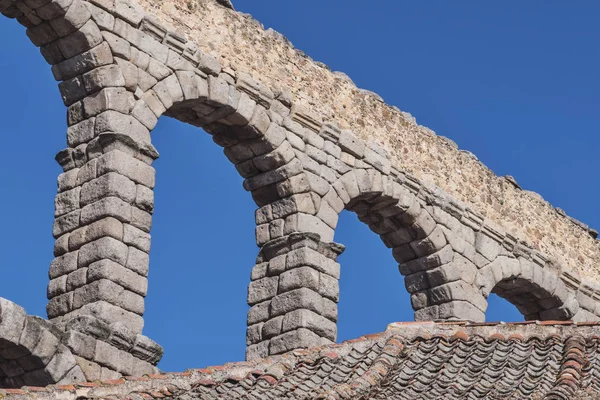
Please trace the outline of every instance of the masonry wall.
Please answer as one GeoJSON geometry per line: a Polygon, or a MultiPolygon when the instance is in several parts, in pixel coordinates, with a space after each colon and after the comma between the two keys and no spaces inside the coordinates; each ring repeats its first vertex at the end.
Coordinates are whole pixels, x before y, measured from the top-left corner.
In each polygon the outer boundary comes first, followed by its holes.
{"type": "Polygon", "coordinates": [[[204,50],[216,55],[224,67],[247,73],[259,79],[268,87],[288,90],[293,94],[294,102],[305,106],[310,110],[319,110],[323,115],[314,117],[327,121],[334,120],[343,129],[350,129],[359,137],[368,142],[376,142],[392,155],[392,165],[419,178],[424,182],[436,185],[473,208],[517,237],[526,240],[528,245],[552,257],[562,259],[573,269],[583,276],[595,276],[600,270],[600,250],[595,232],[585,225],[566,216],[560,209],[556,209],[537,194],[518,188],[512,179],[497,176],[470,153],[459,150],[455,143],[416,123],[412,116],[382,102],[378,96],[357,88],[344,74],[330,71],[326,66],[310,59],[277,32],[267,30],[250,16],[227,8],[212,0],[139,0],[142,7],[165,23],[184,33],[204,50]]]}
{"type": "MultiPolygon", "coordinates": [[[[256,240],[259,250],[248,291],[247,358],[252,359],[335,342],[340,270],[336,258],[345,248],[333,241],[339,213],[350,209],[381,238],[399,264],[417,320],[455,319],[484,322],[488,295],[493,292],[513,302],[527,319],[593,321],[600,319],[600,287],[590,266],[596,255],[579,249],[588,245],[594,250],[596,233],[519,189],[514,181],[489,176],[481,188],[467,182],[441,188],[432,183],[434,169],[452,171],[463,156],[451,143],[416,125],[409,116],[385,107],[375,95],[355,92],[346,80],[347,99],[365,101],[347,106],[365,119],[348,120],[335,114],[334,76],[290,48],[284,40],[221,5],[186,3],[189,11],[199,6],[201,22],[188,36],[209,35],[201,47],[152,13],[145,14],[135,2],[123,0],[0,0],[0,12],[27,27],[27,34],[51,66],[68,113],[67,147],[56,156],[64,171],[59,177],[55,208],[55,257],[49,271],[47,322],[27,316],[22,308],[3,300],[0,307],[0,386],[18,387],[22,385],[151,373],[162,355],[162,348],[142,333],[149,262],[155,178],[152,163],[158,156],[149,135],[163,114],[204,129],[245,179],[243,185],[256,203],[256,240]],[[491,192],[502,182],[515,195],[531,198],[524,230],[510,229],[521,210],[512,203],[494,210],[491,192]],[[283,67],[296,58],[302,79],[296,85],[286,80],[293,75],[262,70],[274,62],[259,47],[273,44],[280,46],[274,54],[283,57],[283,67]],[[399,125],[386,134],[407,144],[404,149],[369,129],[387,109],[399,125]],[[409,143],[424,134],[446,151],[446,158],[426,162],[432,154],[409,143]],[[248,48],[254,61],[268,58],[250,75],[229,58],[243,64],[248,48]],[[221,63],[205,49],[220,50],[210,41],[212,32],[234,32],[215,42],[223,44],[221,63]],[[243,41],[228,43],[243,54],[237,59],[226,44],[247,32],[262,40],[250,45],[243,41]],[[571,266],[551,256],[565,253],[565,242],[582,256],[568,258],[571,266]],[[324,75],[315,78],[314,93],[301,84],[318,67],[324,75]],[[537,225],[569,229],[564,238],[555,231],[532,231],[537,225]],[[488,195],[464,205],[462,191],[488,195]],[[36,345],[41,334],[48,337],[45,346],[36,345]],[[313,110],[324,110],[328,115],[316,115],[313,110]],[[248,22],[236,28],[235,22],[248,22]]],[[[475,175],[488,171],[467,154],[475,175]]],[[[177,8],[167,2],[165,10],[176,14],[177,8]]]]}

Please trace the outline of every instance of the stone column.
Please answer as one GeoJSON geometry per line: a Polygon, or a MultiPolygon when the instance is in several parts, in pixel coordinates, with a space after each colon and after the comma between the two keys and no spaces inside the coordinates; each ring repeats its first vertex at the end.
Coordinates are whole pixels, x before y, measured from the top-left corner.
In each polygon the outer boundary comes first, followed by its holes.
{"type": "Polygon", "coordinates": [[[155,169],[150,165],[159,155],[150,143],[150,126],[146,127],[129,115],[135,103],[133,95],[121,88],[105,88],[78,101],[65,100],[69,107],[68,148],[58,153],[56,159],[65,171],[58,177],[58,193],[55,200],[55,220],[52,233],[56,239],[54,250],[55,258],[50,265],[47,309],[48,317],[64,334],[62,340],[71,351],[87,380],[114,379],[124,375],[138,375],[157,372],[155,366],[164,354],[160,346],[141,334],[143,328],[144,298],[147,293],[151,226],[154,201],[155,169]]]}
{"type": "Polygon", "coordinates": [[[287,236],[270,241],[262,247],[251,275],[251,281],[248,291],[248,303],[251,307],[248,313],[247,346],[246,359],[254,359],[287,352],[294,349],[318,346],[335,342],[337,333],[337,303],[339,299],[339,287],[340,265],[335,260],[345,250],[341,244],[322,242],[318,234],[310,233],[293,233],[287,236]]]}
{"type": "Polygon", "coordinates": [[[56,257],[50,265],[47,312],[49,319],[64,326],[71,319],[80,315],[90,315],[110,323],[121,323],[132,332],[141,333],[143,327],[144,299],[146,295],[150,245],[151,214],[153,210],[153,189],[155,181],[155,172],[151,165],[158,155],[149,142],[149,130],[127,114],[133,103],[133,95],[119,88],[108,88],[86,98],[69,108],[69,121],[73,123],[68,130],[68,148],[57,155],[57,160],[65,171],[58,177],[58,192],[55,202],[56,207],[53,234],[56,239],[54,252],[56,257]]]}
{"type": "Polygon", "coordinates": [[[401,264],[399,268],[404,277],[407,290],[411,295],[411,303],[415,313],[414,317],[416,321],[443,320],[467,320],[477,322],[485,322],[485,312],[488,302],[474,283],[477,272],[477,267],[465,257],[454,251],[450,245],[447,245],[435,253],[401,264]]]}

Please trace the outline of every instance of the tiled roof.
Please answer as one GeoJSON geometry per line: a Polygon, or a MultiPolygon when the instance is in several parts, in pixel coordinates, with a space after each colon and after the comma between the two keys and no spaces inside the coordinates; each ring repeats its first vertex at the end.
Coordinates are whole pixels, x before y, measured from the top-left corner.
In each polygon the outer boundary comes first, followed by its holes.
{"type": "Polygon", "coordinates": [[[110,398],[117,399],[252,399],[463,399],[528,398],[567,399],[600,398],[600,325],[596,323],[578,323],[548,321],[510,324],[432,323],[394,323],[384,332],[335,345],[298,351],[257,361],[235,363],[177,374],[156,375],[112,381],[6,391],[0,390],[0,398],[6,395],[12,400],[23,398],[58,399],[110,398]]]}

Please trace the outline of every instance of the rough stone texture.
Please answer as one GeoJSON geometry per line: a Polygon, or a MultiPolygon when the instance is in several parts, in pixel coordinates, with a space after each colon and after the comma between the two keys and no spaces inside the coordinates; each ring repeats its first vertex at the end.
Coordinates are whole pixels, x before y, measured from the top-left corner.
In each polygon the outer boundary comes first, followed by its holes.
{"type": "MultiPolygon", "coordinates": [[[[519,188],[513,180],[495,177],[488,169],[403,113],[384,104],[379,97],[361,90],[294,49],[281,35],[211,0],[200,0],[191,7],[182,0],[164,2],[119,0],[67,1],[61,0],[0,0],[0,11],[28,27],[27,34],[53,68],[68,113],[67,147],[55,157],[65,172],[59,177],[53,230],[56,257],[50,266],[47,313],[62,342],[52,357],[43,355],[47,370],[41,383],[148,373],[163,353],[141,335],[148,273],[155,178],[152,163],[159,155],[150,142],[150,132],[163,114],[206,129],[238,171],[256,203],[256,241],[260,248],[248,292],[248,358],[256,358],[335,341],[340,268],[336,260],[344,247],[333,242],[339,212],[351,209],[391,250],[407,283],[416,319],[456,319],[483,322],[489,294],[493,292],[511,301],[527,319],[596,320],[600,318],[600,287],[596,279],[600,257],[596,233],[519,188]]],[[[27,369],[8,356],[4,365],[5,385],[18,386],[27,369]]],[[[0,339],[15,344],[20,319],[25,313],[7,313],[0,339]]]]}
{"type": "Polygon", "coordinates": [[[582,275],[593,276],[599,272],[600,248],[592,236],[584,229],[559,213],[548,203],[538,196],[522,190],[508,179],[496,175],[477,160],[460,151],[445,138],[416,123],[412,116],[384,103],[362,91],[341,74],[331,71],[295,49],[285,37],[271,29],[265,30],[261,24],[250,16],[221,6],[212,0],[199,0],[191,10],[184,0],[171,0],[167,2],[141,0],[140,5],[160,21],[184,33],[202,49],[207,49],[220,60],[221,65],[251,76],[265,86],[293,94],[294,103],[319,112],[323,121],[334,120],[340,129],[350,129],[359,138],[367,142],[374,142],[391,155],[391,162],[395,168],[413,174],[424,182],[436,185],[503,227],[512,234],[529,243],[537,250],[552,256],[563,256],[568,265],[582,275]],[[219,21],[219,24],[208,24],[204,21],[219,21]],[[220,26],[232,27],[225,31],[220,26]]]}
{"type": "Polygon", "coordinates": [[[71,377],[75,380],[80,380],[84,378],[74,358],[65,346],[60,343],[60,332],[48,322],[36,317],[27,316],[22,308],[0,297],[0,387],[20,387],[25,385],[36,386],[42,386],[52,383],[71,381],[71,377]]]}

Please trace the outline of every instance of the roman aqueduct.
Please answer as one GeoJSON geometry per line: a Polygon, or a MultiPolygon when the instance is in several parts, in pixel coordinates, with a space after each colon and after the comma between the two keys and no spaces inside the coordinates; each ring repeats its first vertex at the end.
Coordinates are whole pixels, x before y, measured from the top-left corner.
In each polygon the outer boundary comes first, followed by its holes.
{"type": "Polygon", "coordinates": [[[154,199],[155,173],[152,164],[159,154],[151,143],[151,132],[163,114],[207,131],[244,179],[244,186],[256,203],[256,239],[259,249],[248,292],[247,358],[252,359],[335,341],[340,270],[337,258],[345,248],[333,241],[339,213],[351,209],[390,248],[407,285],[417,320],[457,319],[484,322],[488,295],[493,292],[512,302],[527,319],[598,321],[600,288],[595,282],[600,256],[596,232],[522,189],[511,178],[499,177],[450,141],[417,124],[409,115],[385,104],[377,95],[356,88],[347,77],[309,59],[279,34],[232,10],[225,1],[202,0],[194,13],[176,0],[168,7],[146,0],[138,4],[128,0],[0,0],[0,12],[25,26],[29,38],[51,66],[68,113],[67,147],[55,157],[65,171],[59,176],[54,227],[55,257],[49,269],[47,320],[28,316],[20,306],[0,298],[0,388],[153,373],[163,348],[142,334],[154,199]]]}

